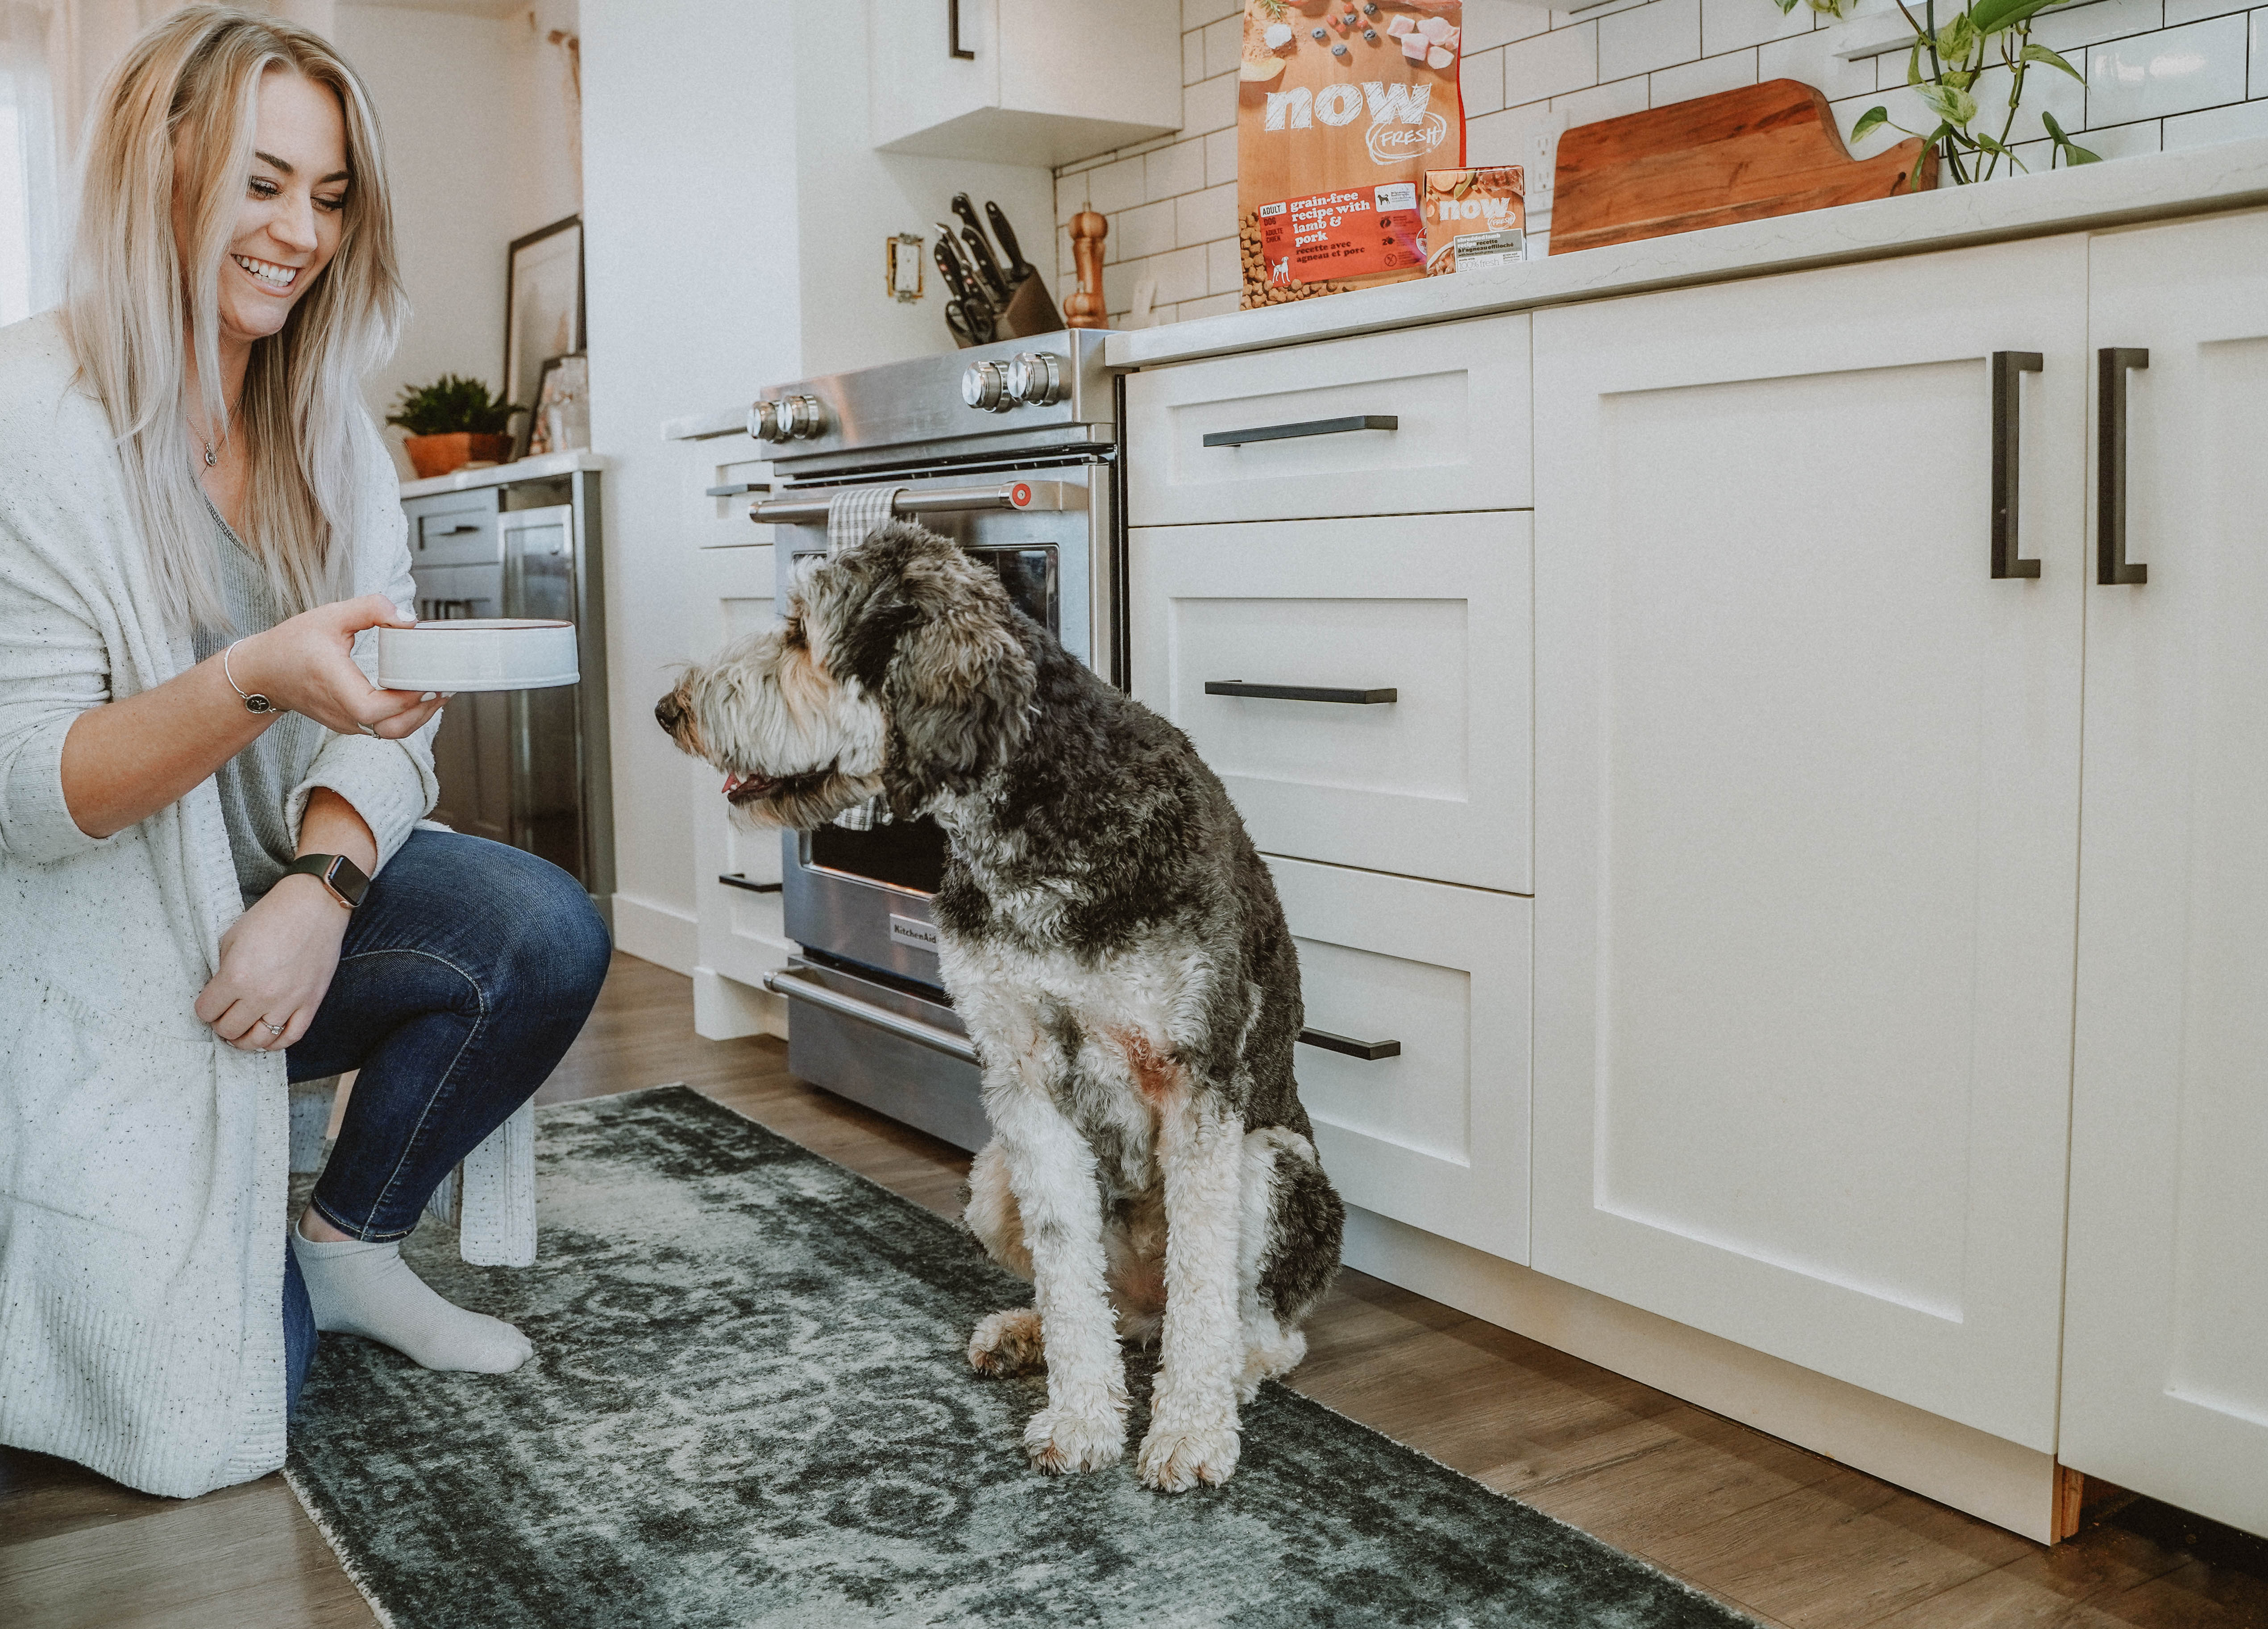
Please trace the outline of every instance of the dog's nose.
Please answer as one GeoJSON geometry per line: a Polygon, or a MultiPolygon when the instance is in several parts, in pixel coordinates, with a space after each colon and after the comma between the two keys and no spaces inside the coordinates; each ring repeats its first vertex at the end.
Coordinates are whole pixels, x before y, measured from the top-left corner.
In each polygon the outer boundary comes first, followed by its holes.
{"type": "Polygon", "coordinates": [[[658,723],[664,731],[674,736],[684,715],[684,710],[675,692],[666,693],[657,704],[653,711],[658,723]]]}

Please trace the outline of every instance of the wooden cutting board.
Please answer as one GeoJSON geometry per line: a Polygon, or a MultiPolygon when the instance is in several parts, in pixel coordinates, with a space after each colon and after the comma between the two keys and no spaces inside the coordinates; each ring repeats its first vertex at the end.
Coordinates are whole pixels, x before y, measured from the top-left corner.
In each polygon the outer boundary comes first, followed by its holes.
{"type": "MultiPolygon", "coordinates": [[[[1558,140],[1549,248],[1553,254],[1891,195],[1904,190],[1922,140],[1911,138],[1867,159],[1851,159],[1823,94],[1793,79],[1779,79],[1569,129],[1558,140]]],[[[1921,187],[1934,186],[1936,155],[1933,149],[1922,165],[1921,187]]]]}

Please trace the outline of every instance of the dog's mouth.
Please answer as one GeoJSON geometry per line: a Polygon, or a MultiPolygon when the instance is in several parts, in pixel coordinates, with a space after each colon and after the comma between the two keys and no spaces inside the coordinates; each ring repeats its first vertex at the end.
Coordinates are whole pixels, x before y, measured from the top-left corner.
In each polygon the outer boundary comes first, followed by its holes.
{"type": "Polygon", "coordinates": [[[726,800],[736,806],[814,789],[836,771],[831,767],[801,774],[774,777],[729,772],[722,789],[726,800]]]}

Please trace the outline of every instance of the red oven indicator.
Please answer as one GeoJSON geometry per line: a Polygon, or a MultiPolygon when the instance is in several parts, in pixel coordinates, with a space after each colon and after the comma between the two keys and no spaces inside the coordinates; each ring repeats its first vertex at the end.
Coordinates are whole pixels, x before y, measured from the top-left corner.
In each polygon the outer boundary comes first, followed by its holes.
{"type": "Polygon", "coordinates": [[[1031,490],[1028,483],[1020,482],[1012,484],[1009,496],[1012,506],[1018,509],[1028,508],[1031,501],[1031,490]]]}

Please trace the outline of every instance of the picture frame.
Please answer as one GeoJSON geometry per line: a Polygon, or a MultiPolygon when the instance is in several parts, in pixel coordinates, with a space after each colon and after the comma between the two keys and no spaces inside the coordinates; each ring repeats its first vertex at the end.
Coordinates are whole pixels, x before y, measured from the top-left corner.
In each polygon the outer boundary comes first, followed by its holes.
{"type": "Polygon", "coordinates": [[[588,358],[585,353],[574,353],[545,359],[527,422],[516,440],[516,458],[588,448],[588,358]]]}
{"type": "Polygon", "coordinates": [[[515,437],[516,446],[526,448],[535,420],[533,410],[547,369],[553,358],[583,352],[585,348],[585,306],[582,223],[578,213],[512,240],[508,250],[504,388],[505,400],[530,409],[515,437]]]}

